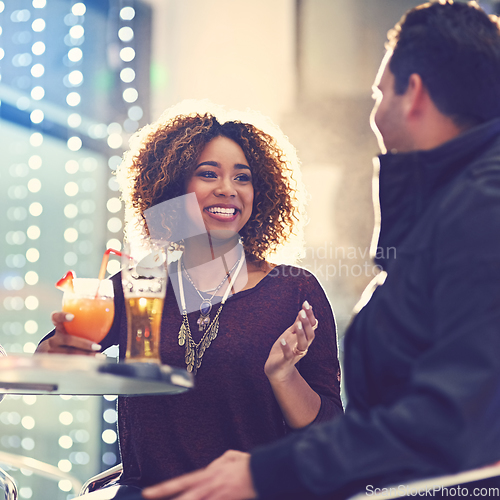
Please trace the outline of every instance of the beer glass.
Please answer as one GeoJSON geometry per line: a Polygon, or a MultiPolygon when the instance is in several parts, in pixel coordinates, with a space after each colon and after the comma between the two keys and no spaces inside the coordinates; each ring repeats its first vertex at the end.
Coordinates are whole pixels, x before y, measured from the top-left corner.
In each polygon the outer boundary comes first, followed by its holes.
{"type": "Polygon", "coordinates": [[[127,321],[127,348],[125,362],[136,362],[161,363],[159,350],[161,321],[167,284],[167,267],[164,249],[151,243],[134,245],[125,244],[122,254],[122,265],[121,276],[125,302],[127,321]]]}

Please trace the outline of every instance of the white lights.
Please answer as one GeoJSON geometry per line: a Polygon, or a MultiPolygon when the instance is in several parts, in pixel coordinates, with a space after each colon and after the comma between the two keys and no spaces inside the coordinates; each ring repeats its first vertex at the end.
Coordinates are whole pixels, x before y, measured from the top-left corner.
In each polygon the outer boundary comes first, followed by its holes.
{"type": "Polygon", "coordinates": [[[73,62],[77,62],[81,60],[83,55],[83,53],[81,49],[77,47],[74,47],[68,51],[68,59],[73,62]]]}
{"type": "Polygon", "coordinates": [[[35,248],[29,248],[26,252],[26,258],[29,262],[33,263],[38,261],[40,256],[40,255],[39,251],[35,248]]]}
{"type": "Polygon", "coordinates": [[[135,16],[135,10],[131,7],[125,7],[120,10],[120,16],[122,20],[132,20],[135,16]]]}
{"type": "Polygon", "coordinates": [[[44,115],[43,111],[39,109],[34,109],[30,114],[30,119],[32,122],[33,123],[37,124],[42,122],[44,119],[44,115]]]}
{"type": "Polygon", "coordinates": [[[11,21],[14,22],[25,22],[29,20],[31,15],[29,10],[27,9],[23,9],[21,10],[16,10],[12,12],[11,17],[11,21]]]}
{"type": "Polygon", "coordinates": [[[35,86],[31,91],[31,97],[35,100],[41,100],[45,96],[45,92],[44,88],[40,86],[35,86]]]}
{"type": "Polygon", "coordinates": [[[113,171],[116,171],[117,167],[120,165],[122,160],[120,156],[114,155],[109,158],[108,163],[109,168],[113,171]]]}
{"type": "Polygon", "coordinates": [[[73,252],[66,252],[63,259],[65,264],[70,267],[71,267],[77,264],[78,260],[78,256],[73,252]]]}
{"type": "Polygon", "coordinates": [[[135,57],[135,50],[131,47],[125,47],[120,50],[120,57],[124,62],[128,62],[132,61],[135,57]]]}
{"type": "Polygon", "coordinates": [[[27,354],[33,354],[36,350],[37,346],[35,343],[31,342],[26,342],[23,347],[23,352],[27,354]]]}
{"type": "Polygon", "coordinates": [[[23,67],[28,66],[32,63],[32,58],[31,54],[27,53],[22,53],[20,54],[16,54],[12,59],[12,65],[16,67],[23,67]]]}
{"type": "Polygon", "coordinates": [[[112,275],[115,274],[120,271],[121,267],[121,265],[119,261],[117,260],[110,260],[108,263],[107,268],[106,268],[108,273],[112,275]]]}
{"type": "Polygon", "coordinates": [[[19,276],[7,276],[3,281],[3,285],[6,290],[13,291],[18,291],[23,289],[24,287],[24,283],[23,279],[19,276]]]}
{"type": "Polygon", "coordinates": [[[89,136],[92,138],[96,139],[101,138],[101,139],[106,137],[107,135],[107,128],[105,124],[94,124],[89,127],[88,132],[89,136]]]}
{"type": "Polygon", "coordinates": [[[70,412],[66,411],[64,411],[59,414],[59,421],[64,425],[69,425],[73,423],[73,416],[70,412]]]}
{"type": "Polygon", "coordinates": [[[21,110],[25,110],[29,108],[30,104],[30,100],[26,96],[22,96],[17,99],[16,104],[17,108],[21,110]]]}
{"type": "Polygon", "coordinates": [[[64,239],[69,243],[73,243],[77,240],[79,235],[77,230],[74,228],[69,228],[64,231],[64,239]]]}
{"type": "Polygon", "coordinates": [[[58,462],[58,467],[61,471],[66,472],[70,472],[72,469],[72,465],[70,461],[66,459],[63,459],[58,462]]]}
{"type": "Polygon", "coordinates": [[[122,207],[122,203],[119,198],[115,197],[109,199],[106,205],[108,211],[112,213],[116,213],[120,211],[122,207]]]}
{"type": "Polygon", "coordinates": [[[80,137],[74,136],[75,137],[70,137],[67,142],[67,146],[69,150],[73,151],[77,151],[81,149],[82,145],[82,141],[80,137]]]}
{"type": "Polygon", "coordinates": [[[123,94],[123,98],[125,102],[131,103],[135,102],[138,98],[138,91],[134,88],[128,88],[124,90],[123,94]]]}
{"type": "Polygon", "coordinates": [[[84,15],[86,11],[86,7],[84,3],[78,2],[80,3],[75,3],[72,7],[71,11],[73,15],[78,16],[82,16],[84,15]]]}
{"type": "Polygon", "coordinates": [[[58,485],[59,489],[65,492],[67,492],[71,491],[73,486],[72,485],[71,481],[66,479],[65,479],[58,481],[58,485]]]}
{"type": "Polygon", "coordinates": [[[135,78],[135,71],[131,68],[125,68],[121,70],[120,74],[120,78],[123,82],[127,83],[131,83],[135,78]]]}
{"type": "Polygon", "coordinates": [[[33,7],[36,8],[44,8],[46,5],[46,0],[33,0],[32,3],[33,7]]]}
{"type": "Polygon", "coordinates": [[[123,27],[119,29],[118,34],[119,39],[124,42],[128,42],[132,40],[134,36],[134,32],[133,32],[132,28],[128,27],[123,27]]]}
{"type": "Polygon", "coordinates": [[[85,31],[82,25],[75,25],[70,28],[69,33],[70,37],[77,40],[83,37],[85,31]]]}
{"type": "Polygon", "coordinates": [[[102,440],[107,444],[112,444],[116,442],[117,440],[117,435],[115,431],[111,429],[107,429],[103,431],[102,436],[102,440]]]}
{"type": "Polygon", "coordinates": [[[71,437],[66,435],[61,435],[58,441],[59,446],[65,449],[68,449],[72,447],[73,445],[73,441],[71,437]]]}
{"type": "Polygon", "coordinates": [[[78,161],[74,160],[68,160],[65,164],[65,169],[67,173],[72,174],[78,172],[79,168],[79,166],[78,161]]]}
{"type": "Polygon", "coordinates": [[[77,183],[72,181],[71,181],[65,184],[64,191],[67,196],[75,196],[79,191],[79,187],[77,183]]]}
{"type": "Polygon", "coordinates": [[[107,130],[108,134],[112,134],[116,133],[117,134],[121,133],[122,129],[121,125],[120,124],[116,122],[113,122],[108,125],[107,130]]]}
{"type": "Polygon", "coordinates": [[[27,189],[23,186],[10,186],[8,190],[8,194],[9,198],[14,199],[25,199],[28,193],[27,189]]]}
{"type": "Polygon", "coordinates": [[[80,105],[81,98],[80,94],[76,92],[72,92],[68,94],[66,98],[66,101],[68,105],[73,107],[78,105],[79,103],[80,105]]]}
{"type": "Polygon", "coordinates": [[[136,121],[140,120],[143,116],[143,109],[139,106],[132,106],[128,111],[128,117],[132,120],[136,121]]]}
{"type": "Polygon", "coordinates": [[[23,438],[21,442],[21,447],[26,450],[30,451],[34,449],[35,445],[34,440],[31,438],[23,438]]]}
{"type": "Polygon", "coordinates": [[[4,308],[7,310],[19,311],[22,310],[24,306],[24,302],[22,298],[18,297],[5,297],[3,304],[4,308]]]}
{"type": "Polygon", "coordinates": [[[36,147],[41,146],[43,142],[43,136],[41,133],[37,132],[34,133],[30,135],[30,142],[31,146],[36,147]]]}
{"type": "Polygon", "coordinates": [[[35,20],[34,20],[32,24],[32,30],[36,32],[40,32],[44,30],[46,26],[46,24],[44,20],[40,18],[35,20]]]}
{"type": "Polygon", "coordinates": [[[103,414],[103,418],[106,423],[112,424],[116,422],[117,420],[117,411],[114,409],[108,408],[110,409],[105,410],[103,414]]]}
{"type": "Polygon", "coordinates": [[[32,49],[31,49],[33,54],[38,56],[43,54],[45,52],[46,48],[45,44],[41,41],[37,41],[32,45],[32,49]]]}
{"type": "Polygon", "coordinates": [[[70,72],[68,76],[69,83],[74,86],[78,86],[82,84],[83,82],[83,76],[82,72],[78,70],[73,70],[75,71],[70,72]]]}
{"type": "Polygon", "coordinates": [[[35,419],[32,417],[27,415],[23,417],[21,421],[21,424],[25,429],[30,430],[34,428],[35,426],[35,419]]]}
{"type": "Polygon", "coordinates": [[[34,202],[30,204],[29,209],[28,209],[30,214],[35,217],[37,217],[41,215],[43,211],[43,209],[42,205],[38,202],[34,202]]]}
{"type": "Polygon", "coordinates": [[[38,239],[40,236],[41,232],[39,227],[35,225],[31,225],[33,226],[28,227],[27,231],[27,235],[29,239],[34,240],[38,239]]]}
{"type": "MultiPolygon", "coordinates": [[[[33,320],[29,320],[25,322],[24,328],[27,334],[34,334],[38,332],[38,323],[33,320]]],[[[34,403],[29,403],[25,400],[26,404],[32,404],[34,403]]]]}
{"type": "Polygon", "coordinates": [[[119,185],[117,180],[116,177],[111,177],[108,181],[108,186],[110,190],[114,191],[118,191],[119,189],[119,185]]]}
{"type": "Polygon", "coordinates": [[[20,245],[24,244],[26,240],[26,236],[24,232],[22,231],[8,231],[6,235],[6,242],[10,245],[20,245]]]}
{"type": "Polygon", "coordinates": [[[120,251],[122,247],[122,244],[120,240],[113,238],[111,238],[111,239],[107,241],[106,246],[107,249],[112,248],[115,250],[116,250],[120,251]]]}
{"type": "Polygon", "coordinates": [[[109,147],[113,149],[117,149],[121,147],[123,143],[123,140],[120,134],[116,133],[112,133],[114,134],[110,134],[107,140],[109,147]]]}
{"type": "Polygon", "coordinates": [[[33,170],[35,170],[39,169],[42,165],[42,158],[38,155],[33,155],[29,158],[28,163],[29,167],[33,170]]]}
{"type": "Polygon", "coordinates": [[[82,118],[80,114],[77,113],[73,113],[68,116],[67,120],[68,126],[72,128],[76,128],[80,126],[82,122],[82,118]]]}
{"type": "Polygon", "coordinates": [[[108,220],[107,225],[108,230],[113,233],[119,232],[122,228],[122,223],[121,219],[116,217],[113,217],[108,220]]]}
{"type": "Polygon", "coordinates": [[[78,214],[78,207],[74,204],[67,204],[64,208],[64,213],[65,217],[70,218],[70,219],[75,218],[78,214]]]}
{"type": "Polygon", "coordinates": [[[40,180],[36,178],[32,178],[28,183],[27,187],[30,192],[35,193],[39,192],[41,188],[41,182],[40,180]]]}
{"type": "Polygon", "coordinates": [[[44,66],[42,64],[38,63],[34,65],[33,65],[31,69],[31,73],[33,77],[37,78],[40,77],[44,74],[45,70],[44,66]]]}
{"type": "Polygon", "coordinates": [[[38,283],[39,279],[38,273],[37,273],[34,271],[28,271],[25,275],[24,279],[27,284],[30,285],[34,285],[38,283]]]}
{"type": "Polygon", "coordinates": [[[35,310],[37,309],[39,305],[39,301],[37,297],[32,295],[25,298],[25,307],[29,310],[35,310]]]}

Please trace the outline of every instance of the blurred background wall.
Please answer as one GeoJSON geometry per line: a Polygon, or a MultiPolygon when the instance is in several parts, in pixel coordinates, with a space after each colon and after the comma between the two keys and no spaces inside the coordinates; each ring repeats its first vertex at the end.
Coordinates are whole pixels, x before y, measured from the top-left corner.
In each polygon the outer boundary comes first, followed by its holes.
{"type": "MultiPolygon", "coordinates": [[[[0,342],[10,354],[33,352],[41,337],[51,329],[50,312],[60,307],[61,294],[53,285],[70,267],[81,276],[95,276],[105,247],[120,248],[122,236],[122,210],[113,173],[132,133],[184,98],[207,98],[231,108],[259,110],[278,123],[298,150],[310,199],[306,259],[301,263],[315,273],[328,294],[338,321],[340,349],[353,305],[374,273],[368,253],[373,222],[371,195],[372,159],[378,148],[367,123],[371,107],[371,85],[384,51],[386,33],[405,11],[421,2],[408,0],[4,0],[0,4],[0,200],[2,215],[0,226],[0,342]]],[[[0,406],[0,450],[45,460],[82,480],[120,461],[116,441],[115,397],[8,396],[0,406]]],[[[60,500],[75,497],[67,482],[49,482],[23,470],[12,470],[23,498],[60,500]]],[[[499,11],[496,1],[481,3],[490,12],[499,11]]],[[[111,261],[107,271],[116,272],[118,263],[111,261]]]]}

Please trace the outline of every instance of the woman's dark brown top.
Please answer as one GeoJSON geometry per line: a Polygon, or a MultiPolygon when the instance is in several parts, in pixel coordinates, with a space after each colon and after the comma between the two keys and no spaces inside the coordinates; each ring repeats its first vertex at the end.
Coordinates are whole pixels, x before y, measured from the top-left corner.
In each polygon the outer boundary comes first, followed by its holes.
{"type": "MultiPolygon", "coordinates": [[[[182,394],[167,396],[120,397],[118,402],[119,416],[119,440],[124,470],[121,483],[146,486],[205,466],[229,449],[246,451],[275,440],[289,432],[264,371],[264,365],[274,342],[294,322],[304,300],[309,301],[319,322],[316,337],[307,354],[297,365],[302,376],[321,397],[321,408],[315,422],[331,419],[343,412],[340,397],[340,375],[335,324],[331,306],[321,286],[313,275],[304,269],[283,265],[275,268],[253,288],[239,292],[228,299],[222,310],[218,335],[204,354],[202,365],[195,376],[195,389],[182,394]]],[[[182,319],[173,288],[169,282],[163,314],[161,332],[161,358],[163,363],[178,367],[185,367],[184,348],[178,345],[178,335],[182,319]]],[[[127,334],[127,326],[120,275],[113,277],[115,285],[115,320],[109,333],[102,343],[103,348],[116,344],[122,346],[119,357],[124,357],[127,334]]],[[[196,324],[200,312],[193,312],[188,315],[194,341],[199,342],[201,335],[196,324]]],[[[214,305],[211,316],[215,316],[218,306],[214,305]]],[[[184,287],[189,294],[189,284],[185,280],[184,287]]]]}

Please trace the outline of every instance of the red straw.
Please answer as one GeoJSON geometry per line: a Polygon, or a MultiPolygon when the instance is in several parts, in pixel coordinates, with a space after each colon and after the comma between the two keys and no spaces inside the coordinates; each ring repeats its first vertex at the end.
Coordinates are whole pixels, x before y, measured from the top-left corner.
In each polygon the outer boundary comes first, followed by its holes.
{"type": "Polygon", "coordinates": [[[104,253],[99,273],[98,278],[99,280],[103,280],[105,277],[106,270],[109,259],[109,256],[111,253],[121,257],[123,254],[119,251],[109,248],[104,253]]]}

